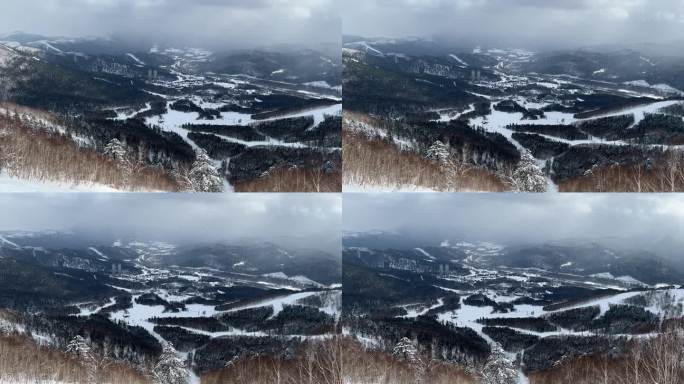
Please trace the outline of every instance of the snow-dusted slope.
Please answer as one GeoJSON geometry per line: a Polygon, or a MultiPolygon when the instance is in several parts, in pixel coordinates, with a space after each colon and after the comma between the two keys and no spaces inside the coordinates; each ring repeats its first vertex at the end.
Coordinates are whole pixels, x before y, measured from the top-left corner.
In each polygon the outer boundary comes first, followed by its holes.
{"type": "Polygon", "coordinates": [[[0,44],[0,67],[6,66],[9,62],[18,56],[16,52],[12,49],[4,45],[0,44]]]}
{"type": "Polygon", "coordinates": [[[137,64],[142,65],[146,65],[146,64],[134,55],[131,53],[129,53],[125,54],[137,63],[137,64]]]}
{"type": "Polygon", "coordinates": [[[459,63],[464,67],[468,67],[469,66],[466,62],[456,55],[455,54],[451,54],[448,56],[455,60],[459,63]]]}

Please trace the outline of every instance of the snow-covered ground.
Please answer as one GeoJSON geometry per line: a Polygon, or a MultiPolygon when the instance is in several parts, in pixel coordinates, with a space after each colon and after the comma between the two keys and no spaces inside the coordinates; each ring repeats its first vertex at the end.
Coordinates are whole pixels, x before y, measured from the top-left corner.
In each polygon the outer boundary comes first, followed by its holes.
{"type": "MultiPolygon", "coordinates": [[[[187,136],[191,131],[182,127],[185,124],[227,125],[241,125],[246,126],[251,123],[255,123],[250,114],[231,112],[222,112],[221,118],[212,120],[204,119],[198,119],[200,115],[196,112],[187,112],[177,111],[170,108],[171,100],[167,104],[167,111],[164,115],[147,117],[145,121],[148,126],[160,126],[163,130],[176,133],[182,138],[196,151],[201,148],[192,140],[187,136]]],[[[294,147],[296,148],[305,147],[305,145],[298,143],[288,143],[269,137],[265,140],[261,141],[246,141],[223,135],[217,135],[224,140],[249,146],[257,146],[261,145],[294,147]]],[[[224,191],[231,192],[234,190],[232,185],[226,180],[224,180],[224,191]]],[[[221,160],[214,160],[214,166],[218,169],[221,165],[221,160]]],[[[313,114],[318,117],[318,112],[313,114]]]]}
{"type": "MultiPolygon", "coordinates": [[[[282,272],[278,272],[274,273],[270,273],[262,275],[268,277],[278,279],[288,280],[293,282],[302,284],[306,286],[317,287],[323,287],[323,285],[306,277],[301,275],[289,276],[282,272]]],[[[240,262],[243,264],[244,266],[244,262],[240,262]]],[[[241,265],[238,262],[237,265],[241,265]]]]}
{"type": "MultiPolygon", "coordinates": [[[[666,100],[627,108],[583,119],[576,119],[572,113],[556,112],[545,112],[545,117],[538,119],[523,119],[522,112],[505,112],[496,110],[493,102],[490,106],[490,113],[486,116],[480,116],[470,119],[470,125],[474,127],[481,127],[489,131],[501,134],[520,151],[527,151],[527,149],[511,136],[516,132],[506,127],[513,124],[529,125],[569,125],[599,118],[633,114],[635,122],[633,126],[637,125],[645,118],[646,114],[654,113],[663,108],[679,103],[677,100],[666,100]]],[[[549,140],[568,144],[572,146],[586,144],[619,145],[630,145],[630,143],[620,140],[607,140],[597,137],[591,136],[587,139],[575,140],[570,140],[540,133],[535,133],[549,140]]],[[[547,176],[547,192],[557,192],[559,187],[547,176]]],[[[523,98],[518,97],[517,101],[531,108],[523,98]]],[[[444,119],[448,121],[452,117],[441,115],[440,120],[444,119]]],[[[538,161],[540,168],[544,166],[545,161],[538,161]]]]}
{"type": "Polygon", "coordinates": [[[148,320],[155,317],[163,318],[170,317],[182,318],[183,317],[203,317],[212,316],[217,313],[214,306],[210,306],[201,304],[188,304],[184,310],[177,312],[165,312],[165,307],[161,305],[148,306],[134,302],[140,295],[133,296],[133,307],[128,309],[111,313],[110,319],[122,321],[133,326],[141,326],[161,342],[165,340],[153,330],[155,324],[148,320]]]}
{"type": "MultiPolygon", "coordinates": [[[[554,111],[550,112],[545,112],[545,117],[536,120],[530,119],[523,119],[523,114],[519,112],[505,112],[494,109],[494,102],[490,107],[490,113],[485,117],[480,116],[470,119],[470,125],[482,127],[490,131],[500,133],[520,149],[523,147],[512,138],[513,131],[505,127],[514,124],[529,125],[567,125],[599,118],[623,115],[633,115],[635,120],[634,126],[638,124],[644,119],[646,114],[654,113],[663,108],[679,103],[677,100],[666,100],[622,109],[583,119],[574,118],[574,114],[554,111]]],[[[625,145],[626,143],[622,141],[608,141],[594,137],[584,140],[568,140],[552,136],[541,134],[545,137],[549,139],[574,145],[587,144],[593,143],[619,145],[625,145]]],[[[517,101],[521,102],[527,107],[531,108],[535,106],[527,105],[524,99],[518,98],[517,101]]]]}
{"type": "Polygon", "coordinates": [[[87,317],[98,312],[102,309],[110,306],[115,304],[116,302],[114,298],[110,298],[108,302],[102,305],[95,305],[91,304],[77,305],[80,311],[80,312],[77,316],[87,317]]]}
{"type": "Polygon", "coordinates": [[[114,111],[118,114],[117,115],[114,119],[115,120],[125,120],[133,117],[139,113],[144,112],[151,110],[151,103],[146,103],[146,105],[145,106],[138,110],[129,110],[125,108],[116,110],[114,111]]]}
{"type": "MultiPolygon", "coordinates": [[[[170,108],[171,102],[167,102],[167,112],[163,115],[150,117],[146,118],[146,124],[160,126],[163,130],[174,132],[178,134],[190,145],[195,149],[200,148],[188,136],[189,130],[182,127],[183,125],[188,124],[225,125],[239,125],[246,126],[256,123],[294,117],[308,116],[312,115],[314,118],[314,124],[310,129],[314,128],[324,120],[326,115],[339,115],[341,112],[341,104],[316,108],[276,117],[262,120],[253,120],[249,114],[234,112],[222,112],[222,118],[212,120],[204,119],[198,119],[199,115],[197,112],[187,112],[177,111],[170,108]]],[[[217,135],[225,140],[250,146],[266,145],[275,146],[298,147],[305,147],[305,145],[298,143],[289,143],[270,137],[263,141],[246,141],[223,135],[217,135]]]]}
{"type": "Polygon", "coordinates": [[[415,318],[424,315],[431,310],[443,306],[443,299],[439,298],[435,304],[431,306],[427,307],[419,306],[413,306],[409,305],[403,306],[406,310],[407,314],[400,317],[407,318],[415,318]]]}
{"type": "MultiPolygon", "coordinates": [[[[461,297],[461,305],[459,309],[451,311],[446,311],[438,314],[438,321],[452,324],[456,326],[471,328],[490,344],[498,344],[486,334],[482,330],[485,325],[478,322],[479,319],[488,318],[505,318],[538,317],[552,313],[565,311],[570,309],[595,306],[600,307],[600,313],[597,317],[606,313],[612,305],[625,304],[628,299],[644,294],[644,292],[636,291],[632,292],[625,292],[591,300],[575,305],[551,311],[544,310],[543,306],[524,304],[514,304],[514,310],[506,313],[493,313],[492,307],[488,306],[481,307],[464,304],[465,297],[461,297]]],[[[681,316],[684,302],[684,289],[676,289],[654,291],[655,298],[651,299],[652,304],[645,309],[663,318],[681,316]],[[660,301],[672,300],[668,301],[678,313],[664,313],[662,305],[656,304],[660,301]]],[[[543,337],[563,335],[592,336],[598,334],[591,331],[576,331],[560,328],[554,331],[540,332],[508,326],[521,333],[543,337]]],[[[425,313],[430,309],[435,309],[442,305],[441,299],[438,303],[420,311],[411,309],[406,317],[413,317],[425,313]]],[[[517,383],[527,383],[528,379],[520,369],[517,383]]],[[[502,297],[496,299],[503,302],[510,301],[502,297]]],[[[511,361],[515,359],[515,354],[510,354],[511,361]]],[[[622,335],[628,337],[632,335],[622,335]]]]}
{"type": "Polygon", "coordinates": [[[235,308],[225,311],[226,313],[238,311],[242,310],[267,306],[273,306],[273,313],[272,317],[274,317],[283,310],[284,305],[294,305],[300,300],[317,294],[317,292],[299,292],[292,294],[278,297],[243,306],[239,306],[235,308]]]}
{"type": "Polygon", "coordinates": [[[33,180],[21,179],[10,176],[3,172],[0,172],[0,192],[5,193],[21,193],[34,192],[38,193],[61,192],[121,192],[121,191],[102,184],[92,184],[68,183],[51,181],[33,180]]]}
{"type": "MultiPolygon", "coordinates": [[[[481,307],[468,305],[463,302],[465,298],[461,298],[461,307],[457,310],[440,313],[437,319],[462,327],[467,327],[474,330],[489,342],[494,342],[481,330],[485,325],[477,322],[478,319],[487,318],[504,318],[537,317],[577,308],[597,306],[600,308],[600,316],[606,313],[611,305],[624,304],[629,299],[645,293],[640,291],[631,291],[610,295],[554,310],[547,311],[540,305],[518,304],[514,305],[514,310],[506,313],[493,313],[490,306],[481,307]]],[[[542,337],[558,335],[579,335],[584,336],[593,335],[593,332],[577,332],[565,329],[548,332],[537,332],[515,328],[519,332],[537,335],[542,337]]],[[[667,291],[673,298],[674,303],[684,303],[684,289],[671,289],[667,290],[656,291],[656,295],[664,295],[667,291]]],[[[663,315],[662,309],[655,304],[645,308],[657,315],[663,315]]]]}
{"type": "Polygon", "coordinates": [[[441,117],[435,121],[446,122],[458,119],[462,115],[475,111],[475,104],[470,104],[465,110],[461,111],[457,111],[449,109],[445,110],[440,110],[436,111],[441,117]]]}
{"type": "MultiPolygon", "coordinates": [[[[306,292],[297,292],[272,298],[222,311],[217,310],[215,306],[202,304],[186,304],[185,309],[178,312],[165,311],[164,305],[145,305],[134,302],[142,295],[134,294],[131,308],[110,313],[110,318],[122,321],[133,326],[141,326],[160,341],[164,339],[153,330],[155,324],[150,321],[151,318],[168,318],[209,317],[224,313],[228,313],[247,309],[271,306],[274,312],[273,317],[280,313],[286,305],[297,305],[299,301],[316,295],[324,295],[319,291],[308,291],[306,292]]],[[[319,310],[334,316],[339,316],[341,303],[341,291],[331,291],[330,296],[320,296],[324,301],[324,307],[319,310]]],[[[208,334],[214,337],[230,335],[266,336],[259,332],[247,332],[237,329],[224,332],[201,332],[196,329],[187,329],[193,332],[208,334]]],[[[109,302],[99,306],[87,305],[80,305],[81,312],[77,316],[87,316],[115,303],[113,297],[109,302]]],[[[186,296],[176,296],[167,292],[156,292],[162,297],[170,300],[183,298],[186,296]]]]}
{"type": "Polygon", "coordinates": [[[646,114],[654,113],[661,109],[681,102],[677,100],[668,100],[666,101],[660,101],[648,104],[632,107],[617,111],[607,113],[591,117],[590,119],[594,119],[604,117],[616,116],[621,115],[632,114],[635,119],[635,125],[642,121],[646,114]]]}

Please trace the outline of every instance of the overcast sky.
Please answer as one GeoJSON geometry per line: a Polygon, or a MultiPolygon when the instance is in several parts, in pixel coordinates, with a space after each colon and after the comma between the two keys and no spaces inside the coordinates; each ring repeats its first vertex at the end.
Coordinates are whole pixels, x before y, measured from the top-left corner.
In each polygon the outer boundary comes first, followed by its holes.
{"type": "Polygon", "coordinates": [[[238,48],[290,44],[314,44],[335,42],[339,44],[341,33],[341,20],[335,6],[335,0],[3,0],[0,9],[0,26],[5,32],[18,31],[56,36],[79,36],[88,35],[105,37],[116,35],[162,43],[168,41],[196,46],[225,46],[238,48]]]}
{"type": "Polygon", "coordinates": [[[680,0],[347,0],[343,8],[344,34],[378,37],[432,36],[441,35],[460,41],[467,40],[485,45],[505,45],[534,48],[551,45],[557,47],[636,42],[668,43],[672,40],[684,39],[684,1],[680,0]]]}
{"type": "Polygon", "coordinates": [[[0,231],[17,230],[70,230],[81,233],[107,234],[110,238],[126,237],[143,241],[151,240],[168,241],[176,244],[239,240],[245,238],[252,238],[279,243],[286,237],[289,245],[296,245],[304,248],[321,249],[331,252],[340,247],[341,199],[340,195],[316,194],[80,194],[0,194],[0,231]]]}
{"type": "Polygon", "coordinates": [[[650,237],[657,238],[668,235],[674,238],[684,238],[684,195],[593,194],[460,194],[346,194],[344,200],[343,225],[344,231],[359,232],[374,230],[395,231],[409,234],[432,235],[451,240],[491,241],[509,244],[577,239],[590,240],[612,237],[624,238],[628,242],[632,240],[637,241],[650,237]]]}

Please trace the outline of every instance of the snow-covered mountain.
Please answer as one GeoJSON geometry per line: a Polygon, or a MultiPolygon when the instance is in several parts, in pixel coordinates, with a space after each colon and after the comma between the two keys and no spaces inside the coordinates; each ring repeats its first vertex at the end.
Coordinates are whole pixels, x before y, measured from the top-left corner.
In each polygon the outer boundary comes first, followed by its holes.
{"type": "Polygon", "coordinates": [[[160,241],[111,239],[76,232],[38,231],[0,232],[0,336],[23,337],[66,353],[79,335],[84,338],[83,343],[101,357],[146,374],[151,374],[142,362],[163,359],[164,353],[172,354],[192,378],[223,369],[228,361],[242,357],[245,353],[281,359],[286,351],[298,350],[308,343],[331,336],[341,313],[341,300],[339,258],[335,277],[314,259],[321,258],[328,266],[336,261],[321,254],[282,248],[268,243],[234,246],[222,244],[178,245],[160,241]],[[266,261],[277,253],[283,257],[266,261]]]}
{"type": "MultiPolygon", "coordinates": [[[[57,170],[31,169],[37,162],[12,162],[13,170],[1,163],[0,188],[16,191],[82,190],[109,191],[119,190],[174,191],[194,189],[212,192],[239,190],[269,190],[276,188],[271,179],[282,173],[303,173],[312,169],[322,170],[325,180],[314,187],[312,180],[293,187],[304,190],[334,191],[340,189],[341,148],[341,63],[339,57],[306,48],[275,50],[212,51],[199,47],[175,47],[171,45],[148,45],[115,39],[46,37],[13,32],[0,38],[0,96],[28,116],[49,115],[61,124],[60,136],[66,133],[73,142],[53,141],[39,135],[36,146],[46,140],[55,152],[73,154],[67,157],[88,157],[78,149],[87,149],[90,157],[107,163],[105,149],[109,144],[116,145],[149,173],[160,174],[134,181],[106,172],[110,179],[95,175],[86,180],[75,172],[75,164],[96,163],[74,159],[72,164],[56,164],[57,170]],[[194,183],[177,178],[181,170],[194,167],[207,175],[194,183]],[[148,156],[136,156],[142,146],[148,156]],[[29,175],[42,175],[29,181],[29,175]]],[[[27,135],[41,128],[27,120],[24,127],[11,135],[27,135]]],[[[27,150],[39,158],[44,151],[27,150]]]]}
{"type": "Polygon", "coordinates": [[[684,318],[684,293],[681,276],[674,265],[652,254],[618,251],[595,244],[547,244],[524,246],[504,246],[488,242],[462,241],[443,241],[439,244],[415,243],[412,249],[373,248],[374,240],[365,246],[361,243],[345,247],[343,255],[344,310],[353,313],[344,323],[345,333],[372,349],[394,352],[407,340],[415,349],[437,354],[437,359],[461,366],[471,366],[477,362],[489,364],[495,357],[523,381],[552,371],[566,360],[578,357],[593,359],[613,358],[630,352],[634,346],[625,341],[666,336],[662,324],[676,324],[684,318]],[[402,339],[404,334],[420,334],[418,339],[402,339]]]}

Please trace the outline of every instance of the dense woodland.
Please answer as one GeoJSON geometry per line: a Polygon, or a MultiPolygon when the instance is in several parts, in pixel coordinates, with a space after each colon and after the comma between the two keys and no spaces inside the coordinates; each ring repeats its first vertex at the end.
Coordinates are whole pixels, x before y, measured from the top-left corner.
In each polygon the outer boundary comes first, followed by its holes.
{"type": "Polygon", "coordinates": [[[573,125],[544,125],[522,124],[513,124],[506,127],[512,130],[518,132],[536,133],[539,134],[557,137],[568,140],[583,140],[588,139],[588,135],[579,128],[573,125]]]}
{"type": "Polygon", "coordinates": [[[535,158],[543,160],[547,160],[558,156],[562,154],[570,148],[569,144],[553,140],[538,134],[533,134],[516,132],[512,134],[512,138],[517,141],[521,145],[530,151],[535,158]]]}
{"type": "Polygon", "coordinates": [[[253,127],[247,126],[219,125],[195,124],[186,124],[182,127],[194,132],[207,133],[211,133],[223,136],[226,136],[245,141],[263,141],[267,138],[265,136],[256,132],[253,127]]]}
{"type": "Polygon", "coordinates": [[[367,56],[356,58],[357,53],[344,52],[343,95],[345,103],[345,110],[388,117],[395,117],[404,116],[408,113],[422,113],[441,106],[452,107],[456,104],[464,107],[473,102],[482,101],[477,97],[472,95],[457,87],[443,87],[439,84],[451,84],[455,81],[463,81],[450,79],[425,73],[425,68],[436,68],[440,66],[425,65],[422,69],[414,69],[420,73],[406,73],[402,67],[390,59],[371,56],[367,56]]]}
{"type": "Polygon", "coordinates": [[[247,147],[243,144],[228,141],[214,134],[210,134],[195,132],[188,133],[188,137],[200,147],[207,151],[207,154],[214,159],[224,159],[232,157],[243,152],[247,147]]]}
{"type": "Polygon", "coordinates": [[[507,327],[491,326],[484,326],[482,332],[501,345],[504,350],[512,353],[516,353],[531,347],[539,341],[540,337],[530,334],[521,332],[507,327]]]}
{"type": "Polygon", "coordinates": [[[339,151],[332,151],[328,154],[316,149],[306,148],[256,146],[254,147],[249,147],[242,153],[236,156],[228,165],[228,170],[232,181],[237,182],[250,180],[268,175],[271,171],[284,167],[287,168],[298,168],[298,167],[319,169],[322,173],[330,173],[334,172],[341,167],[341,155],[339,151]]]}
{"type": "Polygon", "coordinates": [[[335,319],[331,316],[318,310],[314,307],[298,305],[287,305],[274,317],[273,307],[260,307],[226,312],[216,317],[174,317],[152,318],[153,323],[165,326],[174,326],[195,329],[207,332],[224,332],[235,328],[250,332],[262,332],[272,335],[320,335],[333,333],[335,329],[335,319]]]}

